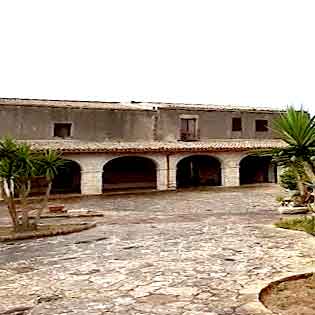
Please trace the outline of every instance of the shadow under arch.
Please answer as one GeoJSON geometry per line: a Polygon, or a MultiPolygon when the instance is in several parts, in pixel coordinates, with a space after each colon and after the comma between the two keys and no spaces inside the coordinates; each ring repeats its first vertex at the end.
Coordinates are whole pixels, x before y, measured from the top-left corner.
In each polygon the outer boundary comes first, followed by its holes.
{"type": "Polygon", "coordinates": [[[62,167],[58,168],[58,173],[53,180],[51,194],[81,194],[81,167],[77,161],[65,159],[65,163],[62,167]]]}
{"type": "Polygon", "coordinates": [[[157,185],[157,169],[156,164],[151,158],[140,156],[121,156],[123,157],[118,157],[111,160],[106,163],[103,168],[102,185],[102,191],[119,190],[142,189],[148,188],[149,189],[156,189],[157,185]]]}
{"type": "Polygon", "coordinates": [[[271,157],[254,155],[249,155],[245,157],[240,161],[240,185],[248,184],[269,183],[277,183],[277,167],[271,162],[272,158],[271,157]]]}
{"type": "Polygon", "coordinates": [[[219,186],[222,184],[221,165],[220,161],[216,158],[212,156],[206,155],[191,155],[180,160],[177,164],[176,180],[178,188],[190,187],[207,186],[219,186]]]}
{"type": "MultiPolygon", "coordinates": [[[[69,159],[65,159],[65,164],[57,169],[58,174],[55,177],[52,182],[51,194],[81,194],[81,167],[78,162],[69,159]]],[[[37,176],[32,178],[31,183],[31,187],[30,196],[43,196],[46,191],[48,183],[45,176],[37,176]]]]}

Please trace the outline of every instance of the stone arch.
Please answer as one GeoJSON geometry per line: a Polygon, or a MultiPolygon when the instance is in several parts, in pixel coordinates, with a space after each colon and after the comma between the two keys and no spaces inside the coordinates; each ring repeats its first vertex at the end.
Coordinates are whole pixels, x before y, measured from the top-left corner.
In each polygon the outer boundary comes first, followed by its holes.
{"type": "Polygon", "coordinates": [[[81,193],[81,165],[77,161],[70,159],[65,159],[66,162],[64,166],[63,166],[58,169],[58,173],[53,180],[51,194],[70,194],[81,193]]]}
{"type": "Polygon", "coordinates": [[[157,176],[158,164],[155,160],[150,157],[135,155],[126,155],[124,156],[114,157],[105,163],[103,167],[102,184],[102,191],[114,190],[135,189],[142,189],[146,188],[151,189],[157,189],[157,176]]]}
{"type": "Polygon", "coordinates": [[[240,178],[240,184],[242,185],[246,184],[269,183],[277,183],[277,167],[271,161],[271,157],[263,156],[251,155],[247,155],[241,159],[239,164],[240,178]]]}
{"type": "Polygon", "coordinates": [[[216,157],[211,155],[199,154],[189,155],[177,161],[176,170],[176,187],[183,187],[210,186],[220,186],[222,183],[222,178],[221,163],[220,159],[216,157]]]}

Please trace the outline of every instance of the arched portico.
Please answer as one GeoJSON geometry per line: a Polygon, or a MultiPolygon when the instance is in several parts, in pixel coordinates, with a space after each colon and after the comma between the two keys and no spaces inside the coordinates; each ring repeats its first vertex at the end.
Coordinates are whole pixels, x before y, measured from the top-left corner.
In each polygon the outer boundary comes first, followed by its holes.
{"type": "Polygon", "coordinates": [[[277,168],[271,161],[271,157],[251,155],[244,157],[240,162],[240,185],[246,184],[267,183],[275,183],[277,180],[277,168]]]}
{"type": "Polygon", "coordinates": [[[139,156],[120,156],[112,159],[105,164],[103,168],[102,183],[102,191],[104,192],[110,190],[138,189],[142,189],[146,188],[151,189],[157,189],[157,170],[156,163],[151,159],[147,157],[139,156]]]}
{"type": "Polygon", "coordinates": [[[81,193],[81,167],[76,161],[70,160],[65,160],[65,164],[62,167],[58,168],[58,173],[53,180],[51,193],[54,194],[72,194],[70,193],[76,194],[81,193]]]}
{"type": "Polygon", "coordinates": [[[180,188],[181,187],[211,186],[220,186],[222,182],[221,175],[221,165],[220,161],[216,158],[212,156],[208,155],[190,155],[178,161],[176,169],[176,186],[180,188]]]}
{"type": "MultiPolygon", "coordinates": [[[[81,194],[81,167],[79,163],[73,160],[65,159],[65,164],[57,169],[57,174],[54,178],[52,184],[51,194],[81,194]]],[[[37,196],[44,195],[46,191],[48,183],[45,176],[38,176],[31,179],[31,187],[30,196],[37,196]]]]}

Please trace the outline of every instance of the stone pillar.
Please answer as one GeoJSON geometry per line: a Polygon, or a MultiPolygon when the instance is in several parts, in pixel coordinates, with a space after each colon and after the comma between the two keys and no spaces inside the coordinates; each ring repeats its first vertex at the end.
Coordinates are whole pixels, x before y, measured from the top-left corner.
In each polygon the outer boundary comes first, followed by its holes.
{"type": "Polygon", "coordinates": [[[81,191],[82,195],[89,195],[102,194],[102,171],[96,170],[89,170],[85,171],[81,171],[81,191]]]}
{"type": "Polygon", "coordinates": [[[161,190],[167,190],[168,188],[168,170],[166,169],[158,169],[157,172],[157,190],[163,191],[161,190]]]}
{"type": "Polygon", "coordinates": [[[223,161],[222,170],[222,185],[228,187],[239,186],[240,184],[240,178],[239,163],[239,159],[238,155],[232,154],[230,155],[222,156],[223,161]]]}
{"type": "Polygon", "coordinates": [[[235,167],[224,167],[222,171],[223,171],[222,174],[223,179],[222,182],[223,186],[229,187],[238,186],[240,185],[240,178],[239,169],[238,165],[237,167],[233,166],[235,167]]]}
{"type": "Polygon", "coordinates": [[[171,190],[176,190],[177,187],[176,176],[177,169],[176,168],[174,169],[169,169],[169,181],[168,188],[171,190]]]}
{"type": "Polygon", "coordinates": [[[177,179],[176,181],[177,175],[177,165],[178,161],[185,157],[187,155],[183,154],[175,154],[169,156],[169,164],[168,162],[169,168],[169,181],[168,186],[170,190],[176,190],[177,188],[177,179]]]}
{"type": "Polygon", "coordinates": [[[161,191],[169,189],[168,188],[168,169],[167,156],[162,154],[158,154],[160,155],[153,155],[151,158],[156,162],[157,166],[157,182],[156,184],[157,190],[161,191]]]}
{"type": "Polygon", "coordinates": [[[102,182],[103,166],[106,160],[102,154],[81,154],[79,155],[69,154],[64,157],[73,160],[80,164],[81,170],[81,195],[89,195],[102,194],[102,182]]]}
{"type": "Polygon", "coordinates": [[[277,182],[276,173],[276,166],[273,164],[271,162],[268,168],[268,182],[272,183],[276,183],[277,182]]]}

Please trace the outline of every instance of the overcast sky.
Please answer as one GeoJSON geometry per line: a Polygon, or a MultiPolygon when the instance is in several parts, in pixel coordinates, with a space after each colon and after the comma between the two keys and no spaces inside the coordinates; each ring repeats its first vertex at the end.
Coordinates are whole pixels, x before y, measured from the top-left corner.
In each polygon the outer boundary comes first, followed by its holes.
{"type": "Polygon", "coordinates": [[[26,1],[0,0],[0,18],[0,97],[100,100],[109,101],[163,101],[220,104],[258,105],[281,107],[292,104],[310,109],[315,113],[315,90],[314,86],[315,68],[315,0],[308,0],[146,0],[30,0],[26,1]]]}

